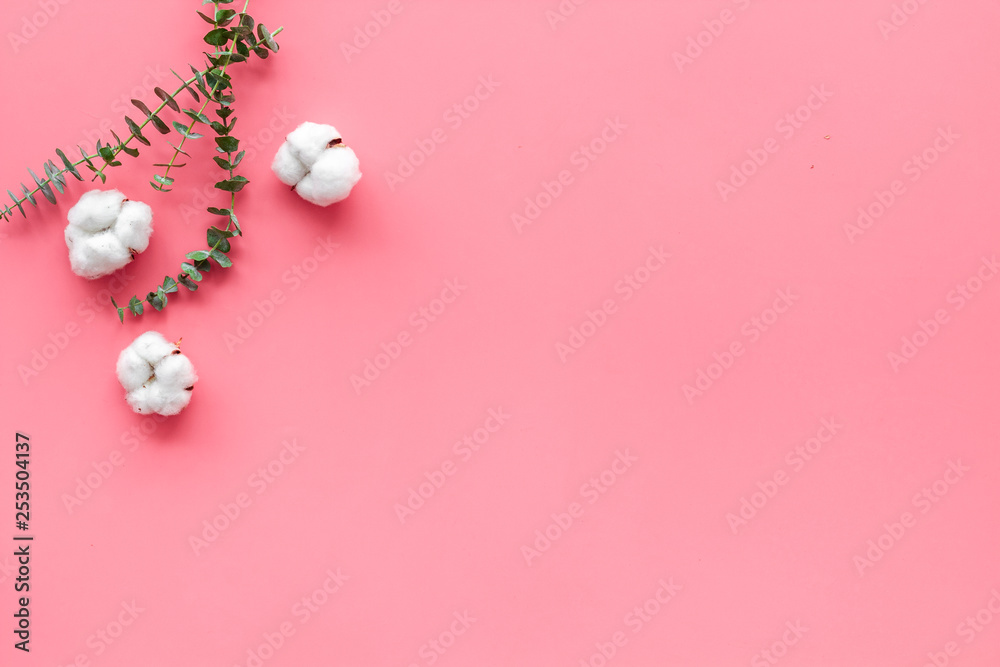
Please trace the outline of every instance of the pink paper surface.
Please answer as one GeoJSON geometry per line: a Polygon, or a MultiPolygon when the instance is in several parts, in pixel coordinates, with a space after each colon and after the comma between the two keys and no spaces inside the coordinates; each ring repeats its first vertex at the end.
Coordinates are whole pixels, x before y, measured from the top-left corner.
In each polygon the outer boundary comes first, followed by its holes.
{"type": "MultiPolygon", "coordinates": [[[[71,181],[66,196],[2,227],[0,387],[5,445],[0,460],[0,600],[3,665],[87,666],[830,665],[1000,665],[998,360],[997,94],[1000,10],[995,2],[532,1],[446,2],[252,2],[250,13],[280,34],[281,52],[233,70],[248,186],[238,202],[246,237],[234,242],[232,270],[210,272],[198,293],[174,295],[166,310],[119,323],[106,299],[143,295],[203,242],[216,177],[209,138],[196,142],[171,194],[155,193],[146,183],[169,152],[162,140],[111,172],[108,184],[155,207],[152,246],[115,278],[87,281],[70,273],[63,236],[66,211],[93,184],[71,181]],[[305,120],[335,124],[360,157],[364,177],[347,201],[327,208],[308,205],[273,177],[268,166],[284,135],[305,120]],[[149,328],[178,340],[201,375],[188,410],[166,421],[131,413],[113,369],[120,349],[149,328]],[[30,654],[15,649],[15,535],[30,535],[30,654]],[[15,529],[15,433],[30,435],[31,530],[15,529]]],[[[206,49],[197,3],[86,3],[79,0],[9,0],[0,9],[4,100],[0,189],[14,189],[59,148],[123,132],[131,96],[149,102],[206,49]]]]}

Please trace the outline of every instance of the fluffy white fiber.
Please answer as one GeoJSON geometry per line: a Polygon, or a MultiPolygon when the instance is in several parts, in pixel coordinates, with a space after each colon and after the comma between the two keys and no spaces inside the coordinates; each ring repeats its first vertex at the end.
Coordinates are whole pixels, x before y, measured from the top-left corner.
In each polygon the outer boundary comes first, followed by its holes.
{"type": "Polygon", "coordinates": [[[358,159],[353,150],[342,143],[340,134],[334,126],[305,122],[286,136],[286,140],[279,148],[272,163],[272,170],[281,182],[293,187],[303,199],[322,207],[345,199],[362,176],[358,159]]]}
{"type": "Polygon", "coordinates": [[[68,249],[71,267],[74,273],[88,279],[94,279],[111,273],[123,267],[132,261],[134,254],[144,251],[148,246],[152,228],[152,209],[142,202],[126,200],[119,190],[93,190],[83,194],[79,200],[68,212],[68,223],[64,234],[68,249]]]}
{"type": "Polygon", "coordinates": [[[181,353],[177,345],[169,342],[158,332],[150,331],[141,335],[122,351],[117,362],[117,375],[126,392],[126,400],[135,412],[143,414],[156,413],[167,416],[178,414],[191,400],[193,385],[198,379],[191,361],[181,353]]]}

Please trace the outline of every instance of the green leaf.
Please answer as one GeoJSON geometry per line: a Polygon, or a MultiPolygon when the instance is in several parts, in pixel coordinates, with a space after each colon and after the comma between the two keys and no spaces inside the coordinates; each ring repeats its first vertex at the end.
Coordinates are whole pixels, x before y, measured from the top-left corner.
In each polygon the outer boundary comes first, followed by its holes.
{"type": "Polygon", "coordinates": [[[131,103],[144,113],[145,116],[149,117],[153,114],[146,105],[141,101],[137,99],[131,99],[131,103]]]}
{"type": "Polygon", "coordinates": [[[187,139],[196,139],[201,138],[204,136],[198,133],[192,132],[189,127],[178,121],[172,121],[173,127],[183,136],[187,139]]]}
{"type": "Polygon", "coordinates": [[[214,139],[222,151],[229,153],[237,151],[239,146],[239,141],[237,138],[229,136],[221,136],[214,139]]]}
{"type": "Polygon", "coordinates": [[[177,277],[178,284],[183,285],[190,291],[194,291],[198,289],[198,285],[194,282],[184,273],[180,273],[177,277]]]}
{"type": "Polygon", "coordinates": [[[240,151],[232,161],[232,166],[235,167],[239,165],[242,161],[245,155],[245,151],[240,151]]]}
{"type": "Polygon", "coordinates": [[[233,46],[230,48],[235,48],[236,52],[245,55],[244,48],[248,52],[248,48],[245,42],[253,38],[253,32],[251,29],[244,26],[236,26],[230,29],[234,36],[233,39],[233,46]],[[239,48],[242,44],[243,49],[239,48]]]}
{"type": "Polygon", "coordinates": [[[168,141],[167,140],[168,145],[172,148],[177,152],[181,154],[183,154],[189,157],[190,157],[190,155],[179,147],[180,146],[175,146],[175,145],[168,141]]]}
{"type": "Polygon", "coordinates": [[[266,48],[257,46],[253,50],[255,54],[262,59],[268,58],[270,53],[266,48]]]}
{"type": "Polygon", "coordinates": [[[201,113],[192,109],[184,109],[183,112],[188,116],[194,120],[205,124],[209,124],[212,122],[208,117],[201,113]]]}
{"type": "Polygon", "coordinates": [[[42,183],[41,186],[41,191],[48,201],[53,204],[57,204],[56,199],[48,183],[42,183]]]}
{"type": "Polygon", "coordinates": [[[33,206],[37,207],[36,201],[33,195],[29,189],[22,182],[21,186],[24,194],[26,198],[33,206]]]}
{"type": "Polygon", "coordinates": [[[205,88],[205,83],[202,72],[191,65],[189,65],[191,70],[194,75],[196,85],[203,89],[205,88]]]}
{"type": "Polygon", "coordinates": [[[230,179],[222,181],[216,183],[214,187],[227,192],[239,192],[249,181],[245,177],[237,175],[230,179]]]}
{"type": "Polygon", "coordinates": [[[207,230],[206,234],[208,245],[219,250],[224,253],[230,252],[231,248],[231,244],[230,243],[222,231],[213,226],[207,230]]]}
{"type": "Polygon", "coordinates": [[[51,183],[60,194],[64,193],[64,189],[61,182],[57,179],[58,170],[51,161],[44,164],[43,167],[45,173],[51,183]]]}
{"type": "Polygon", "coordinates": [[[193,265],[189,263],[185,262],[180,265],[185,274],[195,281],[201,281],[203,277],[200,271],[193,265]]]}
{"type": "Polygon", "coordinates": [[[230,258],[225,254],[218,249],[210,251],[211,258],[218,262],[220,266],[224,268],[228,268],[232,266],[232,262],[230,258]]]}
{"type": "Polygon", "coordinates": [[[162,175],[157,174],[153,176],[153,177],[156,182],[164,186],[173,184],[175,180],[171,177],[167,177],[162,175]]]}
{"type": "Polygon", "coordinates": [[[244,57],[244,61],[248,55],[249,57],[250,50],[248,46],[242,41],[238,41],[235,45],[236,51],[239,55],[244,57]]]}
{"type": "Polygon", "coordinates": [[[234,212],[230,212],[230,219],[236,230],[237,235],[242,235],[242,231],[237,218],[234,212]]]}
{"type": "Polygon", "coordinates": [[[232,109],[223,107],[216,110],[217,115],[224,120],[228,118],[235,111],[232,109]]]}
{"type": "Polygon", "coordinates": [[[8,188],[7,192],[10,196],[12,200],[22,214],[22,217],[26,217],[26,215],[21,204],[21,200],[19,200],[8,188]]]}
{"type": "Polygon", "coordinates": [[[66,171],[69,171],[73,176],[82,181],[83,179],[73,164],[66,156],[62,150],[56,148],[55,152],[60,158],[63,162],[66,168],[66,171]]]}
{"type": "Polygon", "coordinates": [[[196,12],[200,17],[208,23],[214,26],[216,21],[199,11],[197,12],[196,12]]]}
{"type": "Polygon", "coordinates": [[[213,160],[218,164],[220,168],[227,171],[232,169],[232,165],[228,161],[221,157],[217,156],[213,156],[213,160]]]}
{"type": "Polygon", "coordinates": [[[166,295],[159,292],[149,292],[146,299],[157,311],[161,311],[166,304],[166,295]]]}
{"type": "Polygon", "coordinates": [[[224,10],[220,10],[216,12],[216,24],[220,26],[225,26],[231,23],[237,12],[231,9],[226,9],[224,10]]]}
{"type": "Polygon", "coordinates": [[[212,266],[206,257],[205,259],[195,260],[194,264],[197,269],[203,273],[206,273],[210,271],[212,266]]]}
{"type": "Polygon", "coordinates": [[[169,276],[165,276],[162,286],[158,288],[166,293],[173,293],[178,291],[177,282],[173,278],[169,276]]]}
{"type": "Polygon", "coordinates": [[[140,127],[132,119],[125,115],[125,122],[131,133],[136,139],[147,146],[151,145],[149,141],[142,135],[140,127]]]}
{"type": "Polygon", "coordinates": [[[229,41],[230,31],[223,28],[217,28],[212,30],[205,35],[204,40],[207,43],[214,46],[220,46],[224,45],[229,41]]]}
{"type": "Polygon", "coordinates": [[[211,90],[217,93],[230,87],[230,80],[228,75],[220,75],[215,73],[215,70],[214,70],[205,74],[205,81],[211,90]]]}
{"type": "Polygon", "coordinates": [[[35,181],[39,189],[49,202],[56,205],[56,200],[49,185],[41,180],[30,168],[27,169],[35,181]]]}
{"type": "Polygon", "coordinates": [[[189,92],[192,96],[196,102],[200,101],[200,98],[196,91],[189,86],[188,83],[173,70],[171,68],[171,71],[174,75],[181,83],[181,87],[189,92]]]}
{"type": "Polygon", "coordinates": [[[210,256],[210,252],[200,250],[187,253],[185,257],[189,259],[194,260],[197,262],[207,260],[210,256]]]}
{"type": "Polygon", "coordinates": [[[168,127],[157,115],[153,114],[154,115],[149,116],[149,121],[153,124],[154,128],[162,134],[169,134],[170,130],[168,127]]]}
{"type": "Polygon", "coordinates": [[[134,316],[138,316],[142,314],[144,309],[143,302],[139,300],[136,296],[132,296],[129,302],[128,307],[130,311],[134,316]]]}
{"type": "Polygon", "coordinates": [[[169,93],[159,87],[154,88],[154,93],[171,109],[176,112],[180,112],[180,106],[169,93]]]}
{"type": "Polygon", "coordinates": [[[122,324],[124,321],[124,309],[119,307],[118,309],[117,307],[117,313],[122,324]]]}
{"type": "MultiPolygon", "coordinates": [[[[208,54],[207,52],[203,52],[207,60],[211,67],[204,72],[204,77],[207,77],[211,71],[215,71],[211,68],[219,68],[223,64],[219,58],[214,54],[208,54]]],[[[204,85],[207,81],[207,79],[203,79],[202,84],[204,85]]],[[[205,90],[207,96],[209,96],[207,87],[205,90]]]]}
{"type": "Polygon", "coordinates": [[[99,155],[103,158],[106,163],[110,164],[114,159],[115,155],[112,149],[108,146],[101,146],[98,150],[99,155]]]}
{"type": "Polygon", "coordinates": [[[215,207],[208,207],[206,211],[212,214],[222,216],[230,216],[230,209],[222,209],[215,207]]]}
{"type": "Polygon", "coordinates": [[[252,30],[254,27],[254,19],[249,14],[243,13],[240,19],[239,25],[247,28],[252,30]]]}
{"type": "MultiPolygon", "coordinates": [[[[53,172],[52,175],[53,180],[60,186],[64,187],[66,183],[65,170],[59,170],[55,162],[50,159],[48,163],[53,172]]],[[[62,192],[61,188],[59,192],[62,192]]]]}
{"type": "Polygon", "coordinates": [[[120,148],[124,152],[132,157],[138,157],[139,153],[138,149],[133,148],[126,146],[123,143],[120,148]]]}
{"type": "Polygon", "coordinates": [[[260,40],[270,49],[275,52],[279,51],[279,46],[273,39],[271,34],[263,24],[259,24],[257,27],[257,33],[260,40]]]}

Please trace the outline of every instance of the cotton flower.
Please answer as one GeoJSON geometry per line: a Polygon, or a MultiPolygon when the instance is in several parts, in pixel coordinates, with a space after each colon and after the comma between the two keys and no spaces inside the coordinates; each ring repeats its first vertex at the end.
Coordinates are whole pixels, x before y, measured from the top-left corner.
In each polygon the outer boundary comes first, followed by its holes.
{"type": "Polygon", "coordinates": [[[191,361],[181,353],[177,344],[169,343],[159,332],[151,331],[139,336],[120,353],[117,363],[117,375],[126,392],[126,400],[135,412],[143,414],[157,413],[166,416],[178,414],[190,402],[194,383],[198,379],[191,361]]]}
{"type": "Polygon", "coordinates": [[[345,199],[362,176],[359,166],[359,161],[353,150],[342,143],[341,135],[334,126],[305,122],[286,136],[286,140],[279,148],[272,163],[272,170],[281,182],[291,186],[304,199],[322,207],[345,199]]]}
{"type": "Polygon", "coordinates": [[[117,190],[102,191],[93,190],[83,194],[67,215],[69,223],[64,234],[69,251],[70,264],[74,273],[85,278],[93,279],[112,273],[131,262],[135,254],[144,251],[148,246],[152,228],[152,209],[142,202],[126,200],[123,194],[117,190]]]}

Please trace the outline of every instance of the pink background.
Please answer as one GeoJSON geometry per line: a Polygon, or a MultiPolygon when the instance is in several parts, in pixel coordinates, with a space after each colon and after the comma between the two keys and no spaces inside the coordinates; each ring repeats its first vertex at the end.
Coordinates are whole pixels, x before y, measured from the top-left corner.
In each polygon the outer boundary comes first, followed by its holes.
{"type": "MultiPolygon", "coordinates": [[[[990,267],[1000,245],[995,192],[1000,8],[992,1],[904,3],[897,10],[887,1],[587,2],[552,27],[557,1],[454,2],[366,2],[252,3],[251,14],[282,33],[280,54],[236,70],[237,113],[250,185],[239,201],[246,237],[233,245],[234,269],[210,273],[198,294],[173,296],[167,309],[120,325],[110,309],[89,302],[110,280],[88,282],[71,274],[62,237],[66,211],[89,183],[2,229],[0,396],[6,445],[0,460],[0,541],[13,545],[13,432],[28,432],[32,443],[32,652],[24,656],[5,629],[2,664],[159,666],[500,665],[992,665],[1000,663],[1000,561],[997,390],[1000,284],[990,267]],[[285,134],[304,120],[334,123],[359,154],[365,176],[346,202],[323,210],[303,202],[269,174],[269,162],[285,134]],[[188,410],[163,424],[131,413],[113,371],[118,351],[150,327],[182,342],[201,377],[188,410]],[[385,178],[432,136],[443,139],[400,184],[385,178]],[[343,52],[374,13],[392,19],[362,50],[343,52]],[[879,213],[879,197],[890,203],[863,233],[849,233],[863,207],[879,213]],[[519,232],[511,214],[526,214],[526,197],[547,206],[519,232]],[[735,171],[754,172],[728,197],[718,187],[735,171]],[[367,387],[351,386],[370,361],[384,367],[367,387]],[[920,344],[914,357],[893,367],[905,338],[920,344]],[[35,353],[50,355],[39,374],[21,378],[35,353]],[[450,302],[437,301],[449,280],[464,286],[450,302]],[[478,90],[466,119],[448,112],[478,90]],[[411,492],[430,496],[400,519],[411,492]]],[[[197,4],[11,0],[0,9],[4,123],[0,188],[14,187],[44,160],[109,126],[119,130],[131,96],[147,101],[204,48],[197,4]]],[[[205,240],[202,183],[216,175],[205,138],[167,196],[146,185],[166,144],[114,171],[108,184],[155,206],[152,246],[128,268],[115,296],[143,295],[205,240]]],[[[13,625],[13,546],[0,548],[0,627],[13,625]]]]}

